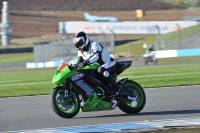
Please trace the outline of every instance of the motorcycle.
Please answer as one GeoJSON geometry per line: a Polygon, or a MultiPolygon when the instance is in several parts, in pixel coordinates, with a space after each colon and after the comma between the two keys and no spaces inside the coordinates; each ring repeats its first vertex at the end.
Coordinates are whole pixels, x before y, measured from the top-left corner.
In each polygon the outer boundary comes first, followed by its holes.
{"type": "Polygon", "coordinates": [[[152,64],[156,65],[158,60],[157,60],[156,56],[156,52],[153,51],[149,53],[148,50],[143,56],[144,61],[145,65],[148,65],[149,62],[154,63],[152,64]]]}
{"type": "MultiPolygon", "coordinates": [[[[122,111],[129,114],[136,113],[140,112],[144,107],[146,102],[146,98],[145,93],[142,87],[138,83],[127,78],[120,79],[117,83],[123,87],[124,95],[118,95],[114,93],[112,87],[98,76],[97,70],[99,65],[96,62],[81,69],[77,67],[77,58],[67,61],[63,60],[63,61],[58,68],[51,82],[56,85],[51,94],[51,106],[54,112],[59,116],[63,118],[70,118],[74,117],[78,114],[80,110],[83,112],[95,111],[112,110],[118,107],[122,111]]],[[[117,61],[117,68],[113,75],[115,76],[115,80],[117,80],[117,76],[123,72],[123,71],[131,66],[132,60],[128,61],[117,61]]]]}

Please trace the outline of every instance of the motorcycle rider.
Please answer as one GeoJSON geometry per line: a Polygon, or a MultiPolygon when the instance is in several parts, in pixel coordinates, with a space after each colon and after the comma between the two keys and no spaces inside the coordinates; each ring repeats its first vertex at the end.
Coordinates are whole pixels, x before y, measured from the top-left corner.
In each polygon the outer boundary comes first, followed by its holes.
{"type": "Polygon", "coordinates": [[[154,50],[151,44],[150,45],[149,43],[148,47],[147,51],[148,49],[148,54],[149,54],[154,51],[154,50]]]}
{"type": "Polygon", "coordinates": [[[84,31],[81,31],[74,35],[73,42],[75,46],[78,50],[78,63],[77,63],[79,68],[82,68],[95,62],[99,64],[98,72],[99,76],[112,86],[112,87],[115,92],[115,94],[120,94],[121,86],[118,85],[115,80],[111,73],[115,70],[116,70],[117,63],[111,56],[103,46],[96,41],[92,40],[90,40],[88,36],[84,31]]]}
{"type": "Polygon", "coordinates": [[[147,57],[151,58],[152,57],[154,56],[153,52],[154,50],[152,46],[152,44],[149,44],[146,50],[146,53],[147,57]]]}

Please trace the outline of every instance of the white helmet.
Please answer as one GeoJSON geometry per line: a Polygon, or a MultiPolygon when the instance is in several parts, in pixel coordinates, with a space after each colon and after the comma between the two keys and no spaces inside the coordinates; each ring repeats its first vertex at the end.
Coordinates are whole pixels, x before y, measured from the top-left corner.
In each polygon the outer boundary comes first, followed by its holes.
{"type": "Polygon", "coordinates": [[[83,50],[89,43],[89,38],[87,34],[85,33],[83,32],[85,31],[80,31],[82,32],[78,32],[78,33],[74,35],[73,42],[75,46],[78,50],[83,50]]]}

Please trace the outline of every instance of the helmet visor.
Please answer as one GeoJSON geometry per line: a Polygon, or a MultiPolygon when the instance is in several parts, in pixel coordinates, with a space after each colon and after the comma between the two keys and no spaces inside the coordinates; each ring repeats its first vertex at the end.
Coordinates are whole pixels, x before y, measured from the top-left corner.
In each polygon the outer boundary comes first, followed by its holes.
{"type": "Polygon", "coordinates": [[[80,49],[83,45],[84,47],[84,43],[82,39],[80,39],[80,40],[76,42],[75,40],[74,44],[77,49],[80,49]]]}
{"type": "Polygon", "coordinates": [[[83,49],[85,45],[80,46],[79,48],[76,49],[81,50],[83,49]]]}

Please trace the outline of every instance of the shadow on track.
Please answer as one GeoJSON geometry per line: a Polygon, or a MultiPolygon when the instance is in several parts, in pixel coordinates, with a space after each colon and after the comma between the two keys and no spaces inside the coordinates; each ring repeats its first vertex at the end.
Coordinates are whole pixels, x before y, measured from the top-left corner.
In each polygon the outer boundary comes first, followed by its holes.
{"type": "Polygon", "coordinates": [[[86,118],[96,118],[100,117],[98,118],[105,117],[117,117],[132,116],[138,116],[153,115],[165,115],[180,114],[193,114],[200,113],[200,110],[198,109],[196,110],[180,110],[170,111],[166,111],[150,112],[142,112],[135,114],[119,114],[107,115],[95,116],[87,117],[89,116],[85,117],[77,117],[73,119],[86,118]]]}

